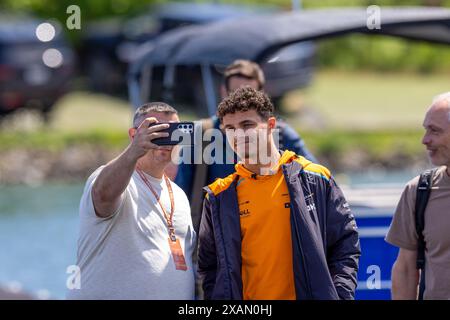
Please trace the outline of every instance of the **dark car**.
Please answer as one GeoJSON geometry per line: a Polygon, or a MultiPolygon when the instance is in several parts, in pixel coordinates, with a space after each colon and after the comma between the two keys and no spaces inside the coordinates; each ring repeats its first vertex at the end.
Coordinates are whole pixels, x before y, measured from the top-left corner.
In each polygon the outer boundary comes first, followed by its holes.
{"type": "Polygon", "coordinates": [[[3,115],[23,107],[35,108],[41,111],[46,119],[52,106],[57,99],[66,92],[74,69],[75,57],[73,52],[63,37],[60,26],[54,22],[46,22],[26,16],[1,16],[0,17],[0,114],[3,115]]]}
{"type": "Polygon", "coordinates": [[[248,6],[213,3],[177,3],[173,2],[152,6],[143,12],[130,18],[119,18],[97,21],[88,25],[85,29],[79,54],[83,74],[87,76],[89,88],[94,91],[106,93],[127,98],[126,76],[128,65],[146,53],[152,45],[150,41],[167,31],[190,25],[195,25],[252,15],[257,13],[274,12],[277,8],[270,6],[248,6]]]}

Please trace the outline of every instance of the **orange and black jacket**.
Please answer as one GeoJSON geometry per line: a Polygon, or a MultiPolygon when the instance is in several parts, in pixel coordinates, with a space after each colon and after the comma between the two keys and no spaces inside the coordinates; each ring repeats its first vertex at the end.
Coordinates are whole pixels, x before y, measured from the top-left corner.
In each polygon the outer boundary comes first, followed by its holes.
{"type": "MultiPolygon", "coordinates": [[[[357,274],[360,251],[359,238],[354,218],[342,192],[326,168],[311,162],[302,157],[295,157],[291,162],[281,165],[290,196],[292,245],[293,251],[293,266],[296,295],[297,299],[353,299],[357,282],[357,274]]],[[[210,186],[205,187],[206,195],[203,206],[203,213],[199,231],[198,272],[202,281],[205,299],[243,299],[243,289],[241,273],[241,236],[239,211],[236,190],[237,174],[232,174],[226,178],[218,180],[210,186]]]]}

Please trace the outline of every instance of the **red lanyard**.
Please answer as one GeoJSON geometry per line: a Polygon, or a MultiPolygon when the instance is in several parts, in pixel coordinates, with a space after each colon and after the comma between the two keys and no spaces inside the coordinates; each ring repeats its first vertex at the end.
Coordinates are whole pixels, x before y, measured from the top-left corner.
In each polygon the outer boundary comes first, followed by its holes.
{"type": "Polygon", "coordinates": [[[169,235],[171,241],[176,241],[175,232],[175,230],[173,224],[174,204],[174,200],[173,191],[169,180],[165,174],[164,177],[169,193],[169,195],[171,206],[171,210],[170,215],[168,214],[167,213],[158,196],[158,195],[151,185],[144,173],[139,169],[136,169],[141,178],[153,194],[162,210],[162,211],[167,222],[169,235]]]}

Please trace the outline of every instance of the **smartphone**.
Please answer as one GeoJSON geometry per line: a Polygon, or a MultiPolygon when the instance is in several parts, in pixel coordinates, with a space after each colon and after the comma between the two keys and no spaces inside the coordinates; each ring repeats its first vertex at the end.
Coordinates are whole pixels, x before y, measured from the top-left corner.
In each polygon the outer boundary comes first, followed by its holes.
{"type": "Polygon", "coordinates": [[[169,124],[169,128],[160,131],[163,132],[168,132],[170,136],[166,137],[153,139],[152,142],[157,145],[162,146],[179,145],[177,144],[184,145],[193,145],[194,139],[194,122],[159,122],[149,125],[151,126],[164,123],[169,124]]]}

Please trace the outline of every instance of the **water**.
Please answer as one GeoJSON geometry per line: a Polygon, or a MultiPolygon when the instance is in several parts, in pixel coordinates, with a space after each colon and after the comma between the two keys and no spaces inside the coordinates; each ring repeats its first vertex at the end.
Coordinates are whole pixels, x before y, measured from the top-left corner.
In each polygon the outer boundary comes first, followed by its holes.
{"type": "MultiPolygon", "coordinates": [[[[67,267],[76,263],[76,254],[78,231],[78,207],[84,183],[70,185],[58,184],[50,184],[37,187],[17,186],[6,186],[0,187],[0,285],[21,286],[27,291],[45,298],[63,299],[66,291],[67,267]]],[[[341,183],[358,187],[370,185],[375,187],[381,183],[401,185],[405,183],[416,174],[408,172],[393,173],[379,172],[362,175],[337,176],[337,180],[341,183]]]]}
{"type": "Polygon", "coordinates": [[[74,185],[47,185],[36,187],[17,186],[11,187],[0,187],[0,285],[21,286],[25,290],[43,298],[52,298],[61,299],[65,297],[66,270],[68,266],[76,263],[76,246],[78,234],[78,207],[83,187],[82,183],[74,185]]]}

